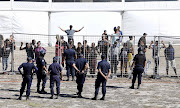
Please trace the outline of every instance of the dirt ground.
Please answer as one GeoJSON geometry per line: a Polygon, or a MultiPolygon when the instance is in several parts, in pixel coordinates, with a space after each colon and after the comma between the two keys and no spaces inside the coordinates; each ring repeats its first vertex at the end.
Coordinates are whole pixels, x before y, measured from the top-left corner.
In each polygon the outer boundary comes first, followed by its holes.
{"type": "MultiPolygon", "coordinates": [[[[49,99],[50,96],[49,81],[48,79],[46,86],[46,90],[49,94],[40,94],[36,93],[36,77],[34,77],[31,89],[31,93],[30,100],[26,101],[24,96],[21,101],[17,100],[22,79],[20,75],[0,75],[0,107],[3,108],[180,108],[180,82],[179,78],[173,78],[165,77],[160,80],[151,79],[147,78],[143,78],[141,88],[139,89],[129,89],[129,86],[131,86],[131,80],[126,78],[109,79],[107,85],[107,91],[106,100],[104,101],[99,100],[102,95],[100,88],[98,99],[97,101],[91,100],[94,94],[94,86],[95,78],[86,78],[86,81],[84,85],[84,89],[82,94],[83,98],[77,98],[76,91],[77,93],[76,87],[76,83],[72,81],[61,81],[60,92],[61,90],[61,95],[59,99],[49,99]]],[[[63,79],[67,79],[64,76],[63,79]]],[[[25,91],[24,94],[25,96],[25,91]]]]}

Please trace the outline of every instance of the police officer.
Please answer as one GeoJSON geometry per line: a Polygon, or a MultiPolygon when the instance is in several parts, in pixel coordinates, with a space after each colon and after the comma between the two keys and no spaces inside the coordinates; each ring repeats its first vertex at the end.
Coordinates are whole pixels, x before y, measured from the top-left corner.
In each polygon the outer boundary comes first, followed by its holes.
{"type": "Polygon", "coordinates": [[[38,70],[36,66],[32,63],[32,59],[33,58],[29,57],[27,59],[28,62],[27,63],[23,63],[19,66],[18,71],[19,69],[20,74],[22,74],[23,80],[20,91],[20,95],[18,99],[19,100],[23,99],[22,98],[22,95],[25,89],[27,83],[26,99],[27,101],[29,99],[30,91],[32,80],[32,74],[33,76],[32,70],[36,69],[34,70],[37,71],[38,70]],[[21,72],[21,68],[23,68],[23,73],[21,72]]]}
{"type": "Polygon", "coordinates": [[[46,71],[48,74],[48,70],[46,68],[46,62],[44,58],[44,57],[46,53],[46,51],[44,50],[40,50],[40,56],[36,59],[37,69],[38,67],[37,78],[37,92],[40,93],[44,94],[48,93],[43,89],[45,89],[46,79],[47,81],[47,76],[46,71]],[[42,79],[42,89],[40,92],[40,85],[42,79]]]}
{"type": "Polygon", "coordinates": [[[76,74],[77,78],[76,80],[78,92],[77,94],[79,98],[82,98],[82,95],[81,94],[83,89],[83,85],[85,81],[86,72],[85,72],[88,66],[88,62],[87,61],[83,56],[81,53],[78,58],[80,59],[77,59],[73,65],[74,69],[75,68],[77,72],[76,74]]]}
{"type": "Polygon", "coordinates": [[[75,70],[73,66],[74,61],[77,57],[76,53],[74,49],[72,49],[73,44],[71,42],[70,46],[69,43],[67,46],[67,50],[65,50],[64,55],[66,59],[66,63],[67,77],[67,81],[69,81],[69,78],[71,72],[72,77],[72,81],[74,81],[75,71],[75,70]]]}
{"type": "Polygon", "coordinates": [[[93,100],[97,100],[97,96],[99,91],[100,84],[102,83],[102,93],[103,95],[101,99],[99,100],[104,100],[105,99],[106,89],[106,83],[108,79],[109,75],[110,77],[111,71],[110,65],[106,60],[106,55],[103,54],[101,57],[102,61],[101,60],[98,64],[97,70],[98,68],[98,73],[97,78],[95,82],[95,94],[94,98],[91,99],[93,100]]]}
{"type": "Polygon", "coordinates": [[[53,59],[53,63],[50,65],[48,70],[50,74],[50,82],[51,96],[50,98],[53,99],[54,91],[54,82],[56,82],[57,97],[57,100],[60,93],[60,80],[62,80],[62,70],[61,66],[57,63],[58,59],[59,58],[55,57],[53,59]]]}
{"type": "Polygon", "coordinates": [[[135,55],[133,62],[133,63],[130,69],[132,70],[132,69],[134,65],[133,73],[132,86],[129,88],[134,89],[134,84],[136,80],[137,75],[138,77],[138,85],[137,89],[141,88],[140,87],[142,74],[144,72],[144,68],[146,63],[146,58],[143,51],[139,50],[137,55],[135,55]]]}

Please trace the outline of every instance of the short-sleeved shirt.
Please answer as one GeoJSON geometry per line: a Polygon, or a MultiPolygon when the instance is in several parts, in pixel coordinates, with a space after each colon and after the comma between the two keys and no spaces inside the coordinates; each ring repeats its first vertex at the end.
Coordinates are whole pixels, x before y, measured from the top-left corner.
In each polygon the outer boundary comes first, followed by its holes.
{"type": "Polygon", "coordinates": [[[172,47],[167,47],[164,51],[166,59],[169,60],[174,60],[174,48],[172,47]]]}
{"type": "Polygon", "coordinates": [[[73,38],[75,31],[76,30],[67,30],[65,31],[68,37],[68,39],[73,39],[73,38]]]}
{"type": "Polygon", "coordinates": [[[141,40],[143,42],[146,47],[146,40],[145,36],[142,36],[139,40],[138,44],[138,48],[141,44],[141,40]]]}
{"type": "MultiPolygon", "coordinates": [[[[97,68],[97,69],[101,69],[101,72],[105,75],[107,75],[109,71],[110,67],[110,64],[105,60],[103,60],[99,62],[97,68]]],[[[102,77],[102,76],[98,71],[98,76],[96,77],[102,77]]]]}
{"type": "Polygon", "coordinates": [[[20,71],[21,68],[23,68],[24,75],[32,75],[32,71],[34,68],[37,72],[38,68],[32,63],[26,62],[28,63],[23,63],[19,66],[18,70],[20,71]]]}
{"type": "Polygon", "coordinates": [[[144,69],[144,63],[146,60],[146,58],[144,54],[136,54],[133,60],[134,62],[135,60],[135,67],[143,67],[144,69]]]}
{"type": "Polygon", "coordinates": [[[47,67],[46,66],[46,60],[45,62],[44,58],[40,57],[38,57],[36,61],[37,67],[39,72],[43,71],[43,66],[47,67]]]}
{"type": "Polygon", "coordinates": [[[76,60],[75,63],[76,67],[80,70],[80,73],[85,67],[86,63],[88,63],[86,59],[84,58],[80,58],[76,60]]]}
{"type": "Polygon", "coordinates": [[[159,50],[164,47],[162,46],[158,46],[160,45],[156,46],[158,45],[152,45],[152,49],[153,51],[152,52],[153,58],[158,56],[159,54],[159,50]]]}
{"type": "Polygon", "coordinates": [[[127,48],[131,50],[129,51],[132,52],[133,45],[133,41],[131,40],[129,40],[125,43],[127,43],[127,48]]]}
{"type": "Polygon", "coordinates": [[[48,70],[50,73],[50,75],[59,75],[60,77],[60,73],[62,70],[61,66],[56,62],[54,63],[53,63],[49,66],[48,70]]]}
{"type": "Polygon", "coordinates": [[[62,56],[62,52],[64,51],[64,46],[61,46],[60,43],[56,42],[55,48],[56,46],[55,54],[56,58],[58,56],[62,56]],[[60,47],[61,47],[61,48],[60,49],[60,47]]]}
{"type": "Polygon", "coordinates": [[[66,51],[65,49],[64,56],[66,57],[66,61],[74,61],[76,53],[75,50],[71,49],[67,49],[66,51]]]}

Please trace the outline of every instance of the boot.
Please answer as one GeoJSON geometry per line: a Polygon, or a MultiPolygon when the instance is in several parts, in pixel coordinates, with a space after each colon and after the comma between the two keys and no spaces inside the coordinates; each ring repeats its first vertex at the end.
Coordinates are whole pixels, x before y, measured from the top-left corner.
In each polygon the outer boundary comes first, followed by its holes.
{"type": "Polygon", "coordinates": [[[177,76],[176,68],[174,68],[175,75],[177,76]]]}
{"type": "Polygon", "coordinates": [[[133,82],[131,87],[129,87],[130,89],[134,89],[134,84],[133,82]]]}
{"type": "Polygon", "coordinates": [[[18,96],[20,97],[16,100],[22,100],[22,96],[18,96]]]}
{"type": "Polygon", "coordinates": [[[80,92],[78,92],[78,98],[82,98],[82,96],[80,92]]]}
{"type": "Polygon", "coordinates": [[[91,99],[93,100],[97,100],[97,94],[95,94],[95,96],[91,99]]]}
{"type": "Polygon", "coordinates": [[[69,81],[69,79],[68,77],[66,81],[69,81]]]}
{"type": "Polygon", "coordinates": [[[26,100],[29,100],[29,96],[26,96],[26,100]]]}
{"type": "Polygon", "coordinates": [[[53,99],[53,95],[51,95],[50,99],[53,99]]]}
{"type": "Polygon", "coordinates": [[[40,93],[39,87],[37,87],[37,93],[40,93]]]}
{"type": "Polygon", "coordinates": [[[105,100],[105,96],[104,94],[100,100],[105,100]]]}
{"type": "Polygon", "coordinates": [[[168,70],[166,70],[167,74],[168,76],[168,70]]]}
{"type": "Polygon", "coordinates": [[[44,89],[43,87],[40,93],[43,94],[47,94],[47,93],[44,89]]]}

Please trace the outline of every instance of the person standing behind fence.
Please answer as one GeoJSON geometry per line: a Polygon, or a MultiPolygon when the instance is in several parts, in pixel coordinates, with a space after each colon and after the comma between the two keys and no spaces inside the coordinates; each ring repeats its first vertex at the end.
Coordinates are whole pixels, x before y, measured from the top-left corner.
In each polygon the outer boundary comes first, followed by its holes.
{"type": "Polygon", "coordinates": [[[41,49],[42,51],[43,49],[46,53],[46,49],[42,47],[41,46],[41,41],[38,41],[37,43],[37,47],[35,49],[35,59],[37,59],[39,57],[41,49]]]}
{"type": "Polygon", "coordinates": [[[108,41],[108,35],[106,30],[103,31],[105,32],[101,35],[104,35],[106,40],[108,41]]]}
{"type": "Polygon", "coordinates": [[[50,74],[50,83],[51,95],[50,99],[53,99],[54,93],[54,83],[56,83],[57,98],[55,99],[58,99],[60,92],[60,80],[62,80],[62,70],[61,66],[56,62],[58,62],[58,58],[56,57],[53,58],[53,63],[50,65],[48,70],[50,74]]]}
{"type": "Polygon", "coordinates": [[[173,46],[172,47],[172,42],[169,42],[169,45],[164,51],[166,62],[166,71],[168,76],[169,66],[170,62],[171,64],[171,65],[175,73],[176,76],[177,74],[176,65],[175,61],[175,57],[174,56],[175,52],[173,46]]]}
{"type": "Polygon", "coordinates": [[[95,43],[92,43],[90,50],[89,58],[89,62],[90,74],[95,74],[97,62],[97,53],[98,55],[97,47],[95,47],[95,43]]]}
{"type": "Polygon", "coordinates": [[[129,40],[125,43],[127,43],[127,48],[129,49],[128,58],[128,62],[130,68],[131,65],[131,61],[134,54],[134,50],[133,41],[133,37],[131,36],[129,36],[129,40]]]}
{"type": "Polygon", "coordinates": [[[4,43],[4,45],[2,49],[2,62],[3,70],[4,74],[7,74],[7,71],[6,73],[8,66],[8,61],[10,53],[11,52],[9,39],[6,39],[4,43]]]}
{"type": "Polygon", "coordinates": [[[129,49],[127,47],[127,43],[125,43],[124,42],[123,47],[121,50],[120,54],[121,68],[121,76],[123,72],[123,70],[125,67],[125,74],[127,74],[127,67],[128,57],[129,49]]]}
{"type": "Polygon", "coordinates": [[[56,35],[56,38],[57,42],[56,40],[55,51],[55,55],[58,59],[58,63],[61,64],[62,62],[62,55],[64,52],[64,47],[61,42],[59,38],[59,35],[56,35]]]}
{"type": "Polygon", "coordinates": [[[28,57],[32,57],[30,58],[34,59],[34,52],[32,46],[29,45],[29,43],[26,43],[26,46],[22,48],[23,44],[23,42],[21,42],[20,50],[26,50],[27,56],[28,57]]]}
{"type": "Polygon", "coordinates": [[[78,47],[76,48],[77,56],[77,60],[80,56],[78,55],[83,54],[83,48],[80,42],[78,42],[78,47]]]}
{"type": "Polygon", "coordinates": [[[90,48],[88,44],[87,46],[87,40],[84,40],[82,48],[83,48],[82,52],[83,51],[82,53],[86,59],[87,61],[88,59],[88,55],[89,57],[90,48]]]}
{"type": "Polygon", "coordinates": [[[68,42],[69,44],[71,40],[72,41],[74,42],[74,38],[73,37],[75,32],[79,32],[85,27],[82,27],[82,28],[78,30],[74,30],[72,29],[73,27],[74,26],[70,25],[70,29],[66,30],[61,29],[63,28],[57,27],[67,34],[68,38],[68,42]]]}
{"type": "Polygon", "coordinates": [[[159,74],[157,73],[159,65],[159,57],[160,57],[159,53],[161,48],[165,48],[166,47],[163,41],[160,42],[164,45],[162,46],[160,46],[158,41],[155,42],[153,46],[152,43],[153,45],[153,41],[151,41],[151,45],[150,43],[149,49],[152,49],[152,57],[154,60],[155,65],[154,70],[154,76],[152,77],[157,78],[159,78],[159,74]]]}
{"type": "Polygon", "coordinates": [[[123,37],[123,33],[120,29],[120,26],[117,27],[117,28],[119,35],[119,39],[118,37],[119,41],[117,45],[119,48],[122,41],[123,37]]]}
{"type": "MultiPolygon", "coordinates": [[[[59,36],[61,37],[61,42],[63,47],[64,47],[62,55],[63,55],[64,55],[64,52],[67,48],[67,44],[68,44],[65,40],[64,42],[64,37],[63,36],[59,36]]],[[[64,63],[65,59],[64,56],[62,58],[62,65],[64,68],[64,63]]]]}
{"type": "Polygon", "coordinates": [[[143,51],[139,51],[138,54],[136,54],[133,60],[133,62],[130,68],[132,71],[132,67],[133,69],[133,73],[132,86],[129,88],[134,89],[134,85],[136,81],[136,77],[138,76],[138,85],[137,89],[141,88],[140,87],[142,74],[144,72],[144,68],[146,63],[146,58],[143,51]],[[133,67],[134,66],[134,69],[133,67]]]}
{"type": "Polygon", "coordinates": [[[109,55],[110,60],[111,64],[111,73],[112,73],[116,74],[118,62],[119,58],[118,60],[120,52],[120,51],[118,47],[117,46],[117,42],[114,42],[114,45],[111,45],[111,47],[109,55]]]}
{"type": "Polygon", "coordinates": [[[47,65],[45,60],[44,57],[46,53],[45,50],[40,50],[40,52],[38,53],[40,53],[37,59],[36,58],[37,69],[38,67],[38,72],[36,73],[37,75],[37,92],[40,93],[44,94],[48,93],[45,91],[45,87],[47,79],[47,74],[45,74],[49,72],[48,71],[46,67],[48,67],[45,65],[47,65]],[[40,85],[42,79],[42,88],[40,92],[40,85]]]}
{"type": "Polygon", "coordinates": [[[23,78],[23,82],[22,82],[20,91],[20,95],[18,99],[19,100],[23,99],[22,98],[23,93],[25,89],[26,84],[27,85],[26,98],[26,100],[28,100],[30,95],[30,90],[32,82],[33,76],[33,72],[31,71],[35,70],[35,72],[39,70],[38,69],[32,62],[33,62],[31,57],[28,57],[27,59],[27,63],[22,63],[19,67],[18,69],[23,78]],[[21,68],[23,68],[23,73],[21,72],[21,68]]]}
{"type": "Polygon", "coordinates": [[[77,58],[77,54],[76,54],[75,50],[72,49],[72,45],[68,45],[67,48],[67,50],[65,50],[64,55],[66,60],[66,64],[67,76],[67,80],[65,81],[69,81],[70,72],[72,76],[72,81],[74,81],[75,71],[74,66],[73,68],[73,64],[76,58],[77,58]]]}
{"type": "Polygon", "coordinates": [[[98,41],[98,49],[100,49],[100,53],[106,55],[106,59],[107,58],[108,48],[109,43],[108,42],[105,38],[105,35],[102,35],[102,40],[98,41]]]}
{"type": "Polygon", "coordinates": [[[2,48],[4,44],[4,39],[3,35],[0,34],[0,61],[1,63],[2,52],[2,48]]]}
{"type": "Polygon", "coordinates": [[[99,100],[105,100],[106,90],[106,83],[111,73],[111,71],[110,64],[106,61],[106,57],[103,53],[103,55],[101,55],[102,62],[101,60],[98,64],[97,70],[98,68],[98,73],[97,78],[95,82],[95,94],[94,98],[91,99],[93,100],[97,100],[97,96],[99,91],[100,84],[102,83],[102,93],[103,95],[101,99],[99,100]]]}
{"type": "Polygon", "coordinates": [[[76,70],[76,75],[77,79],[76,80],[78,92],[77,94],[79,98],[82,98],[82,95],[81,94],[83,90],[83,85],[85,81],[86,74],[87,72],[86,71],[88,67],[88,62],[87,61],[83,56],[83,54],[80,54],[78,58],[80,58],[76,60],[74,64],[73,62],[73,66],[76,70]]]}

